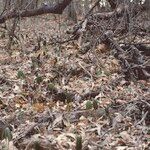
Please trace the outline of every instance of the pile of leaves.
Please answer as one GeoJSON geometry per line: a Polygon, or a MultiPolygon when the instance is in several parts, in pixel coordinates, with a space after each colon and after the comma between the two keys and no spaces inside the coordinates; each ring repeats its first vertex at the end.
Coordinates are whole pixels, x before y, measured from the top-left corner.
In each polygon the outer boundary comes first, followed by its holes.
{"type": "MultiPolygon", "coordinates": [[[[19,150],[24,149],[28,150],[33,149],[47,150],[70,149],[74,149],[78,150],[83,149],[115,149],[119,150],[128,149],[143,149],[147,150],[150,145],[150,132],[149,128],[150,122],[150,83],[148,78],[139,80],[126,80],[126,72],[122,70],[122,65],[119,60],[112,51],[104,42],[99,44],[95,47],[86,53],[81,53],[82,48],[77,40],[64,43],[55,42],[58,37],[59,41],[64,35],[65,24],[58,24],[52,18],[48,20],[39,17],[32,19],[28,19],[20,25],[20,31],[16,33],[20,40],[13,43],[11,57],[5,49],[0,50],[0,105],[1,113],[0,128],[1,140],[0,149],[6,148],[19,150]]],[[[1,46],[7,45],[7,32],[3,31],[3,35],[0,40],[1,46]]]]}

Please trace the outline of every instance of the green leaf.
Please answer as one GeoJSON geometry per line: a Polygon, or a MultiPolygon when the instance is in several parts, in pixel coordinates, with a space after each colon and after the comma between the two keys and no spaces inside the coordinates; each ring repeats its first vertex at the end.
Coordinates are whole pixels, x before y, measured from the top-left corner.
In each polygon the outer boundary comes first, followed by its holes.
{"type": "Polygon", "coordinates": [[[72,102],[73,101],[72,96],[71,94],[66,91],[65,94],[66,99],[66,103],[68,103],[68,104],[72,102]]]}
{"type": "Polygon", "coordinates": [[[20,79],[24,79],[25,77],[25,73],[24,75],[23,71],[19,70],[17,74],[17,77],[20,79]]]}
{"type": "Polygon", "coordinates": [[[36,79],[36,81],[39,85],[43,80],[43,78],[41,76],[37,76],[36,79]]]}
{"type": "Polygon", "coordinates": [[[92,109],[93,105],[91,101],[87,101],[86,104],[86,108],[87,110],[92,109]]]}
{"type": "Polygon", "coordinates": [[[11,130],[7,127],[6,127],[3,132],[3,134],[2,138],[5,139],[9,139],[7,140],[11,141],[13,136],[12,135],[11,130]]]}
{"type": "Polygon", "coordinates": [[[54,84],[50,83],[48,85],[48,90],[51,91],[55,90],[55,88],[54,84]]]}
{"type": "Polygon", "coordinates": [[[76,150],[82,150],[82,136],[77,136],[76,139],[76,150]]]}

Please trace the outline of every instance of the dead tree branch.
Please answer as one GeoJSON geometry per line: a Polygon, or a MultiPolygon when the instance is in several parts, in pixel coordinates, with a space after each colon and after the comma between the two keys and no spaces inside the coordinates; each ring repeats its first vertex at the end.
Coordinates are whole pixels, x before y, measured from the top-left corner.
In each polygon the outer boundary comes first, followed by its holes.
{"type": "Polygon", "coordinates": [[[18,17],[30,17],[40,15],[51,13],[56,14],[62,14],[65,8],[69,5],[72,0],[64,0],[56,4],[51,6],[47,5],[44,5],[39,8],[35,9],[26,10],[20,11],[19,12],[15,10],[11,11],[9,11],[9,12],[5,14],[0,17],[0,24],[4,23],[7,20],[18,17]]]}

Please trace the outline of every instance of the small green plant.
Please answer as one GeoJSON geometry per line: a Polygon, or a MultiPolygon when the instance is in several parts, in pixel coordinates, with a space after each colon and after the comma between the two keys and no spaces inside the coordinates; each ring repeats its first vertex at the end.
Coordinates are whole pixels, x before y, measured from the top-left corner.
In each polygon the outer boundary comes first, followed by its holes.
{"type": "Polygon", "coordinates": [[[19,120],[23,120],[25,114],[23,110],[19,110],[17,116],[18,121],[19,120]]]}
{"type": "Polygon", "coordinates": [[[88,110],[93,108],[93,105],[91,101],[90,100],[86,102],[86,109],[88,110]]]}
{"type": "Polygon", "coordinates": [[[43,78],[41,76],[37,76],[36,79],[36,81],[39,85],[43,80],[43,78]]]}
{"type": "Polygon", "coordinates": [[[9,143],[12,139],[13,138],[10,128],[6,126],[6,127],[3,128],[2,132],[0,131],[2,133],[1,138],[1,140],[4,140],[5,139],[6,144],[2,145],[2,149],[7,150],[9,150],[9,143]]]}
{"type": "Polygon", "coordinates": [[[51,91],[55,90],[55,88],[54,84],[50,83],[48,85],[48,90],[51,91]]]}
{"type": "Polygon", "coordinates": [[[76,139],[76,150],[82,150],[82,136],[77,136],[76,139]]]}
{"type": "Polygon", "coordinates": [[[68,103],[68,104],[72,102],[73,101],[72,96],[69,92],[66,91],[65,94],[66,99],[66,103],[68,103]]]}
{"type": "Polygon", "coordinates": [[[35,141],[34,145],[34,149],[37,150],[41,150],[41,147],[39,142],[37,141],[35,141]]]}
{"type": "Polygon", "coordinates": [[[17,74],[17,77],[20,79],[24,79],[25,77],[25,73],[24,75],[23,71],[19,70],[17,74]]]}
{"type": "Polygon", "coordinates": [[[12,139],[12,135],[11,130],[7,127],[6,127],[3,132],[3,136],[2,134],[3,138],[4,139],[8,139],[8,141],[11,141],[12,139]]]}

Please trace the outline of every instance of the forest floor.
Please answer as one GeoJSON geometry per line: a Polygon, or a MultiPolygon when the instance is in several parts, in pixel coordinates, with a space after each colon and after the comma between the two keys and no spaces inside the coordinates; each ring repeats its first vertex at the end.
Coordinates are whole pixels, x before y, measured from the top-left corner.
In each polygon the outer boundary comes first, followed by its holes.
{"type": "Polygon", "coordinates": [[[109,51],[102,53],[98,48],[83,55],[79,53],[79,47],[77,41],[74,41],[62,44],[51,44],[50,37],[57,38],[58,34],[63,39],[68,26],[66,21],[61,18],[50,19],[38,17],[29,19],[22,20],[20,26],[17,30],[16,34],[19,39],[14,42],[11,48],[11,57],[3,47],[7,45],[8,41],[8,34],[3,30],[1,31],[0,46],[0,121],[4,121],[12,127],[12,137],[9,142],[4,138],[0,143],[0,149],[6,148],[19,150],[23,149],[28,150],[32,149],[49,150],[81,149],[81,144],[83,150],[87,149],[94,150],[100,149],[105,150],[148,150],[150,146],[150,80],[126,81],[120,67],[118,60],[114,58],[109,51]],[[98,64],[99,59],[105,68],[101,68],[98,64]]]}

